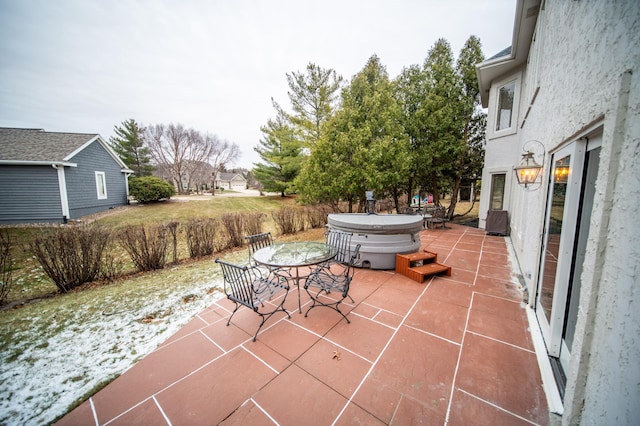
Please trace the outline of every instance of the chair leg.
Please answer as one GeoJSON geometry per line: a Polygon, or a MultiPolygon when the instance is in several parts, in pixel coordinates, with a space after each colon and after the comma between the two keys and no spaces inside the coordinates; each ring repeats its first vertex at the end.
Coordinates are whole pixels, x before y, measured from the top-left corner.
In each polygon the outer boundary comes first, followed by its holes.
{"type": "Polygon", "coordinates": [[[269,317],[265,317],[265,315],[260,314],[262,320],[255,333],[253,337],[253,341],[255,342],[257,338],[257,333],[258,335],[259,331],[264,324],[268,318],[269,317]]]}
{"type": "Polygon", "coordinates": [[[241,305],[234,301],[235,305],[235,308],[229,317],[228,321],[226,325],[229,326],[230,324],[231,319],[238,310],[240,306],[241,305]]]}
{"type": "Polygon", "coordinates": [[[350,324],[350,321],[342,311],[340,310],[338,305],[342,302],[342,300],[338,302],[337,301],[335,308],[336,311],[341,314],[344,319],[345,319],[348,324],[350,324]]]}
{"type": "Polygon", "coordinates": [[[320,294],[324,291],[328,296],[329,292],[324,289],[320,289],[314,296],[306,289],[313,302],[311,306],[307,310],[305,313],[305,317],[307,317],[310,310],[316,307],[324,306],[337,311],[350,325],[350,321],[342,311],[340,310],[338,305],[344,300],[344,297],[336,302],[328,303],[324,303],[319,300],[320,294]]]}
{"type": "MultiPolygon", "coordinates": [[[[254,343],[256,341],[259,331],[266,321],[277,312],[281,311],[285,313],[290,320],[291,318],[289,313],[283,306],[285,302],[288,291],[287,292],[280,303],[276,308],[276,309],[268,313],[260,313],[256,307],[255,312],[263,318],[255,333],[253,339],[254,343]]],[[[264,304],[261,305],[264,306],[264,304]]]]}

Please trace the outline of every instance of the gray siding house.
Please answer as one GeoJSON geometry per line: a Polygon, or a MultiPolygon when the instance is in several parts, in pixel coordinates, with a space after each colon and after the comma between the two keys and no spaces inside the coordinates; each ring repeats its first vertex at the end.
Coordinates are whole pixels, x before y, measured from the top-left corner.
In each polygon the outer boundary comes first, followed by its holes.
{"type": "Polygon", "coordinates": [[[128,177],[132,172],[98,134],[89,134],[46,132],[41,129],[0,128],[0,224],[37,223],[53,222],[61,223],[128,203],[128,177]]]}

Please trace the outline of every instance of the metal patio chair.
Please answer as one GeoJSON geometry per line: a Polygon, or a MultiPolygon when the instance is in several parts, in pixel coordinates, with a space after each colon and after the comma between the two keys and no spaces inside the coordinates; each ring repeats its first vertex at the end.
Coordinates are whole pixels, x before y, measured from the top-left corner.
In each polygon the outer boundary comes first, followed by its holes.
{"type": "Polygon", "coordinates": [[[266,233],[261,233],[247,236],[243,237],[247,240],[249,247],[249,252],[250,264],[254,264],[252,256],[258,250],[265,247],[273,245],[273,240],[272,236],[270,232],[264,232],[266,233]]]}
{"type": "Polygon", "coordinates": [[[359,257],[360,244],[357,244],[352,253],[350,247],[352,234],[339,231],[328,231],[327,240],[327,244],[334,246],[338,249],[338,253],[332,261],[326,263],[311,273],[305,283],[304,287],[313,302],[306,312],[305,318],[311,309],[318,306],[324,306],[334,309],[338,312],[350,323],[349,319],[340,311],[339,306],[347,296],[353,302],[353,298],[348,294],[354,271],[354,267],[359,257]]]}
{"type": "Polygon", "coordinates": [[[426,204],[422,209],[421,214],[423,218],[423,228],[427,228],[428,224],[427,220],[433,217],[433,215],[434,211],[439,207],[432,204],[426,204]]]}
{"type": "Polygon", "coordinates": [[[290,319],[289,313],[283,308],[289,289],[289,283],[285,280],[276,280],[263,278],[259,268],[248,266],[240,266],[224,261],[220,259],[216,259],[216,263],[220,264],[223,273],[224,283],[224,290],[227,298],[235,303],[235,308],[228,319],[227,326],[229,326],[231,319],[241,306],[246,306],[263,318],[252,340],[256,342],[257,334],[266,321],[278,311],[285,312],[290,319]],[[285,291],[284,295],[277,305],[264,304],[269,301],[281,290],[285,291]],[[276,307],[270,310],[271,305],[276,307]]]}
{"type": "Polygon", "coordinates": [[[291,274],[288,270],[280,268],[272,268],[256,263],[252,255],[258,250],[273,245],[274,241],[271,232],[266,232],[243,237],[248,242],[249,254],[249,265],[259,268],[264,276],[268,276],[273,279],[278,280],[285,278],[291,278],[291,274]]]}
{"type": "MultiPolygon", "coordinates": [[[[351,259],[351,238],[354,234],[341,231],[333,230],[328,230],[326,234],[326,243],[331,246],[337,248],[338,254],[330,261],[322,265],[323,267],[328,268],[335,274],[341,274],[347,266],[351,259]]],[[[356,303],[350,295],[348,296],[352,303],[356,303]]],[[[356,253],[356,262],[358,257],[358,253],[356,253]]]]}
{"type": "Polygon", "coordinates": [[[450,221],[446,216],[446,208],[443,206],[437,206],[432,212],[430,217],[426,217],[424,220],[427,230],[429,227],[431,224],[434,230],[439,223],[443,229],[446,229],[446,222],[450,221]]]}

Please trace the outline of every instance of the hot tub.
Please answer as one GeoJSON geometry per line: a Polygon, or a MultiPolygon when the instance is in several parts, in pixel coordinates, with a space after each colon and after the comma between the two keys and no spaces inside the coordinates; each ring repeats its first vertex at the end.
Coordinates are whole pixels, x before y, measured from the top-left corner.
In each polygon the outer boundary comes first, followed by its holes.
{"type": "Polygon", "coordinates": [[[380,215],[368,214],[328,214],[328,228],[353,233],[351,244],[352,250],[357,244],[361,244],[359,261],[357,266],[365,268],[378,269],[395,269],[395,258],[398,253],[403,254],[419,251],[421,245],[419,235],[422,228],[422,216],[384,214],[380,215]]]}

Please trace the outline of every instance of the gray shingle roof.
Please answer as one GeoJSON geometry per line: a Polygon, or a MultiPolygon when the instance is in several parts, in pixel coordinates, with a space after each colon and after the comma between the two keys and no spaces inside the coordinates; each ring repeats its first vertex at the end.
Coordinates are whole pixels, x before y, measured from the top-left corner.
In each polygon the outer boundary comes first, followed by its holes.
{"type": "Polygon", "coordinates": [[[232,173],[220,172],[218,175],[218,180],[223,181],[229,181],[233,180],[237,176],[244,180],[246,180],[243,176],[237,173],[232,173]]]}
{"type": "Polygon", "coordinates": [[[69,155],[86,143],[97,136],[97,134],[64,133],[52,132],[46,132],[40,129],[0,128],[0,161],[59,162],[65,161],[69,155]]]}
{"type": "Polygon", "coordinates": [[[487,59],[487,61],[489,61],[503,57],[511,54],[512,46],[509,46],[496,54],[493,56],[487,59]]]}

